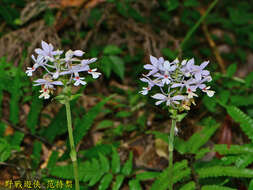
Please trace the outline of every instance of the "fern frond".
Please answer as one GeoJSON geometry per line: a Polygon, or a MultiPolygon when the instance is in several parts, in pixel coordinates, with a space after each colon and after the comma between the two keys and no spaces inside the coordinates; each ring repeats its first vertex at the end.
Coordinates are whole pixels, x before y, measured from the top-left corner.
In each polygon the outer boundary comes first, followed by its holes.
{"type": "Polygon", "coordinates": [[[93,122],[96,117],[101,111],[102,108],[105,104],[107,102],[113,97],[111,96],[108,97],[104,99],[95,106],[88,111],[82,119],[78,122],[76,126],[75,125],[74,136],[75,144],[78,144],[80,141],[86,134],[91,127],[93,122]]]}
{"type": "Polygon", "coordinates": [[[190,181],[190,182],[184,185],[179,189],[181,190],[195,190],[196,188],[195,182],[194,181],[190,181]]]}
{"type": "Polygon", "coordinates": [[[201,190],[236,190],[236,189],[228,187],[221,186],[215,185],[206,185],[202,187],[201,190]]]}
{"type": "Polygon", "coordinates": [[[253,178],[253,170],[241,168],[234,167],[228,166],[212,166],[214,167],[209,167],[198,169],[197,168],[197,172],[200,178],[217,177],[223,176],[239,178],[253,178]]]}
{"type": "Polygon", "coordinates": [[[195,156],[196,161],[197,160],[202,158],[208,153],[211,151],[209,147],[205,148],[203,148],[198,151],[195,156]]]}
{"type": "Polygon", "coordinates": [[[230,97],[231,103],[232,104],[235,106],[245,106],[252,105],[253,103],[253,95],[248,95],[250,96],[232,96],[230,97]],[[245,101],[246,100],[248,101],[245,101]]]}
{"type": "Polygon", "coordinates": [[[231,145],[228,149],[228,146],[224,144],[218,144],[214,146],[214,150],[220,154],[222,155],[235,154],[253,154],[253,146],[252,144],[244,145],[231,145]]]}
{"type": "MultiPolygon", "coordinates": [[[[183,160],[182,162],[176,162],[173,169],[173,183],[175,183],[184,178],[185,177],[189,176],[191,172],[187,165],[187,160],[183,160]]],[[[165,190],[168,188],[169,184],[169,180],[172,180],[170,179],[169,178],[169,168],[166,168],[157,178],[153,184],[152,185],[151,190],[157,190],[157,189],[161,190],[165,190]]]]}
{"type": "Polygon", "coordinates": [[[189,140],[187,142],[186,141],[187,145],[188,152],[192,153],[196,153],[202,145],[203,146],[207,142],[216,131],[218,129],[219,125],[220,124],[214,124],[216,125],[208,126],[207,126],[200,131],[191,136],[189,140]]]}
{"type": "Polygon", "coordinates": [[[35,130],[39,119],[38,120],[39,116],[39,115],[43,106],[43,102],[42,100],[38,98],[39,90],[32,96],[32,101],[30,109],[28,116],[27,121],[26,123],[32,134],[35,134],[35,130]]]}
{"type": "Polygon", "coordinates": [[[251,118],[243,112],[238,108],[234,106],[227,106],[226,108],[228,113],[235,121],[239,123],[242,130],[248,137],[253,143],[253,119],[251,118]]]}
{"type": "Polygon", "coordinates": [[[253,163],[253,156],[251,155],[240,155],[242,156],[238,157],[235,163],[236,166],[240,168],[245,168],[249,165],[253,163]]]}

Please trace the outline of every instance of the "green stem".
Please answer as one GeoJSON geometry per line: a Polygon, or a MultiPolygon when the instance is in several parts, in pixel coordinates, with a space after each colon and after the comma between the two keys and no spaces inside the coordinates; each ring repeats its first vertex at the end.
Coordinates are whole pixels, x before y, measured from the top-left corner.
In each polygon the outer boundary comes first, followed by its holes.
{"type": "Polygon", "coordinates": [[[197,22],[190,30],[186,35],[184,39],[180,45],[180,47],[182,50],[185,44],[190,38],[195,31],[196,31],[199,26],[204,20],[212,9],[213,9],[216,4],[217,4],[218,0],[214,0],[208,8],[206,12],[205,11],[205,15],[204,13],[197,22]]]}
{"type": "Polygon", "coordinates": [[[169,186],[169,190],[173,190],[173,179],[172,181],[173,177],[173,156],[174,140],[174,136],[176,124],[176,119],[174,118],[172,118],[172,125],[170,131],[169,140],[169,144],[168,148],[169,152],[169,179],[170,181],[169,186]]]}
{"type": "Polygon", "coordinates": [[[69,138],[70,146],[71,150],[70,155],[73,165],[74,174],[75,180],[75,190],[80,190],[79,181],[78,169],[77,158],[77,154],[75,148],[73,135],[72,124],[71,113],[69,99],[67,98],[65,99],[65,103],[67,118],[67,122],[69,138]]]}

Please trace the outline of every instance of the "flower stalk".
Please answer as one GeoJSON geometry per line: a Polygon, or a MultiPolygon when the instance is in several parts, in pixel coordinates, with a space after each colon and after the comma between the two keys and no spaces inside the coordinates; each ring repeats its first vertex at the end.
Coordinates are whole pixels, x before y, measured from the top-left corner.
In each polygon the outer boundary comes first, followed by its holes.
{"type": "Polygon", "coordinates": [[[68,97],[66,97],[65,100],[65,104],[67,119],[67,123],[69,138],[70,146],[71,150],[70,155],[72,161],[74,173],[75,183],[75,190],[80,190],[79,181],[78,167],[77,160],[77,154],[75,148],[73,134],[72,125],[71,112],[70,105],[69,101],[70,102],[68,97]]]}
{"type": "Polygon", "coordinates": [[[173,190],[173,158],[174,142],[174,138],[176,126],[176,118],[174,117],[172,117],[172,124],[170,129],[169,140],[169,144],[168,148],[169,154],[169,177],[170,181],[169,186],[169,190],[173,190]]]}

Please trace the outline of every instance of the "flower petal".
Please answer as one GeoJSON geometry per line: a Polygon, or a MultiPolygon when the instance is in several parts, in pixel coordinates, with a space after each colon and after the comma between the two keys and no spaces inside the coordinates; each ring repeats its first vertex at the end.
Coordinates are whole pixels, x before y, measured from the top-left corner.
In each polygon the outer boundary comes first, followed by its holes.
{"type": "Polygon", "coordinates": [[[166,99],[167,97],[164,95],[160,93],[158,93],[152,96],[151,97],[155,99],[162,100],[166,99]]]}
{"type": "Polygon", "coordinates": [[[155,57],[151,55],[150,56],[150,61],[153,65],[157,65],[158,59],[155,57]]]}

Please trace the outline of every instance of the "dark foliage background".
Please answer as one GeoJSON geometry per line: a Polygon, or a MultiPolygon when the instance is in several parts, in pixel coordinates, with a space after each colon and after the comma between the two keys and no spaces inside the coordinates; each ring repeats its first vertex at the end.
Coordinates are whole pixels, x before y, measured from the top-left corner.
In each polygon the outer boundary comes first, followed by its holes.
{"type": "Polygon", "coordinates": [[[253,158],[253,96],[252,92],[253,68],[253,2],[245,0],[240,1],[222,0],[97,0],[38,0],[34,1],[18,0],[1,0],[0,5],[0,133],[0,180],[3,187],[6,180],[26,179],[31,180],[37,179],[46,184],[47,180],[73,179],[70,161],[68,156],[69,150],[65,117],[65,109],[56,101],[38,99],[38,88],[33,87],[31,79],[24,74],[27,67],[32,65],[31,56],[36,48],[40,46],[41,40],[52,43],[58,49],[81,49],[86,52],[85,57],[98,57],[97,67],[103,74],[99,80],[94,81],[90,80],[87,87],[74,88],[73,92],[80,92],[82,96],[71,102],[75,138],[80,164],[82,189],[168,189],[166,168],[168,164],[167,137],[170,127],[170,118],[166,108],[154,106],[153,100],[138,93],[142,86],[139,80],[143,71],[143,65],[149,62],[149,54],[158,57],[162,56],[171,61],[177,57],[184,59],[194,57],[197,63],[206,60],[211,60],[208,66],[213,78],[211,85],[216,92],[214,97],[201,96],[196,99],[196,103],[178,125],[179,132],[175,144],[175,175],[173,179],[175,189],[253,189],[253,172],[252,168],[253,158]],[[212,6],[212,10],[207,10],[212,6]]]}

